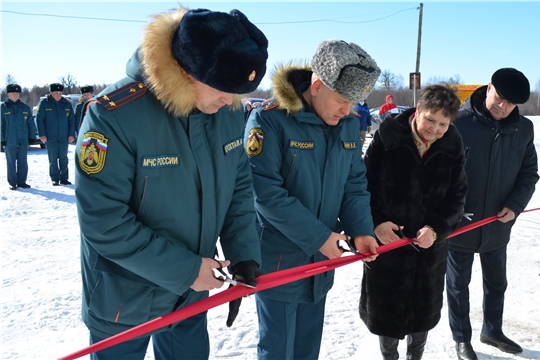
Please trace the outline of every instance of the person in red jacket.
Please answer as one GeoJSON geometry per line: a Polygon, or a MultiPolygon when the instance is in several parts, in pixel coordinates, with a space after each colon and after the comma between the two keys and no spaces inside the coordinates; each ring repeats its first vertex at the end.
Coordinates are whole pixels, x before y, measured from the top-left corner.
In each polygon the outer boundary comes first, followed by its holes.
{"type": "Polygon", "coordinates": [[[386,98],[386,103],[381,106],[379,110],[379,114],[382,120],[390,113],[398,113],[397,107],[394,103],[394,100],[392,95],[387,95],[386,98]]]}

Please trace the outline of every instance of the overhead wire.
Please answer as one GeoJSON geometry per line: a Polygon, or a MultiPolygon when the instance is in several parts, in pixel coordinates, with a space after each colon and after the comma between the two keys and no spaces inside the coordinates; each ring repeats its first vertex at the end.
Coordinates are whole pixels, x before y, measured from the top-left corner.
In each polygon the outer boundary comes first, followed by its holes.
{"type": "MultiPolygon", "coordinates": [[[[420,8],[418,7],[403,9],[386,16],[371,20],[355,21],[349,21],[329,19],[302,20],[274,22],[257,22],[256,25],[270,25],[293,24],[325,22],[330,22],[348,24],[358,24],[379,21],[394,16],[404,11],[417,10],[420,8]]],[[[109,21],[126,22],[145,23],[148,21],[142,20],[123,19],[111,18],[103,18],[79,16],[50,14],[44,13],[33,13],[5,10],[1,9],[0,12],[29,16],[38,16],[62,18],[88,20],[109,21]]]]}

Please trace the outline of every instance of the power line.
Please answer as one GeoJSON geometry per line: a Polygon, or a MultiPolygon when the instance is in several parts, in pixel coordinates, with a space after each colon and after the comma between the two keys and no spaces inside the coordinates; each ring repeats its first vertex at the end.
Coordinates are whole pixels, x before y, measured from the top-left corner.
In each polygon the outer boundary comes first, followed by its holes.
{"type": "Polygon", "coordinates": [[[134,22],[145,23],[148,21],[136,20],[117,19],[109,18],[105,18],[83,17],[77,16],[57,15],[53,14],[31,13],[17,12],[15,11],[1,10],[1,12],[7,13],[11,13],[20,15],[35,16],[44,16],[48,17],[67,18],[75,19],[92,20],[108,21],[129,22],[134,22]]]}
{"type": "MultiPolygon", "coordinates": [[[[348,24],[357,24],[373,22],[382,20],[396,15],[404,11],[417,10],[420,8],[418,7],[404,9],[383,17],[371,20],[359,21],[346,21],[330,19],[319,19],[315,20],[295,21],[271,22],[257,22],[256,25],[273,25],[288,24],[307,23],[326,22],[330,22],[348,24]]],[[[108,21],[127,22],[145,23],[148,21],[138,20],[121,19],[107,18],[83,17],[80,16],[62,15],[35,13],[18,12],[16,11],[0,10],[1,12],[29,16],[41,16],[63,18],[90,20],[108,21]]]]}
{"type": "Polygon", "coordinates": [[[331,22],[349,24],[356,24],[373,22],[385,19],[396,15],[404,11],[417,10],[420,8],[418,6],[413,8],[409,8],[401,10],[387,16],[371,20],[359,21],[345,21],[329,19],[310,20],[300,21],[296,21],[274,22],[257,22],[257,25],[270,25],[287,24],[304,23],[327,22],[331,22]]]}

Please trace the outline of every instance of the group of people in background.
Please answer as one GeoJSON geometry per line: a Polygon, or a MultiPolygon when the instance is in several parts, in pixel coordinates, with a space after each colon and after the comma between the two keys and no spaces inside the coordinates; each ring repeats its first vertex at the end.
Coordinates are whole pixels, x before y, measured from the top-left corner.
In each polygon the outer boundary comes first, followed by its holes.
{"type": "Polygon", "coordinates": [[[49,174],[53,186],[73,184],[69,181],[68,162],[68,144],[74,142],[81,122],[84,103],[93,97],[94,91],[92,86],[81,87],[81,96],[79,102],[74,109],[70,101],[62,95],[65,86],[58,83],[49,84],[49,94],[42,99],[36,107],[36,114],[20,99],[21,87],[17,84],[7,84],[6,89],[8,99],[2,103],[1,122],[1,144],[6,154],[7,168],[7,177],[10,190],[25,189],[32,188],[27,182],[28,170],[27,153],[28,146],[36,143],[36,133],[42,142],[46,146],[49,164],[49,174]]]}
{"type": "MultiPolygon", "coordinates": [[[[75,112],[61,95],[61,84],[51,84],[51,93],[37,107],[38,134],[47,145],[52,185],[68,184],[67,146],[79,131],[75,154],[75,195],[81,233],[82,319],[90,331],[91,344],[208,297],[210,290],[222,287],[225,279],[214,271],[227,267],[233,279],[254,287],[260,275],[343,256],[344,252],[367,252],[359,299],[359,316],[373,334],[378,335],[382,359],[398,359],[398,341],[407,338],[407,360],[421,360],[430,330],[440,321],[446,279],[449,320],[458,359],[478,359],[471,344],[468,289],[475,252],[480,254],[484,284],[484,317],[480,341],[512,354],[522,352],[521,347],[503,334],[502,325],[506,276],[506,251],[513,223],[532,197],[539,173],[532,122],[519,114],[517,105],[527,101],[530,91],[528,79],[515,68],[501,68],[494,73],[489,84],[476,90],[462,107],[454,91],[443,85],[425,86],[415,107],[397,115],[391,95],[380,110],[388,112],[363,157],[362,149],[371,121],[366,101],[381,72],[375,60],[357,44],[336,39],[321,41],[309,65],[292,63],[277,65],[272,76],[273,97],[256,106],[245,123],[239,95],[255,90],[266,73],[268,41],[264,34],[237,9],[227,13],[182,7],[154,17],[146,28],[140,44],[128,63],[126,76],[93,98],[91,86],[83,88],[84,99],[75,112]],[[497,214],[500,220],[446,241],[457,228],[470,224],[463,216],[470,213],[478,220],[497,214]],[[403,238],[411,239],[411,245],[378,255],[377,248],[403,238]],[[224,259],[219,259],[218,239],[224,259]]],[[[259,330],[257,359],[318,359],[322,337],[327,294],[333,285],[334,271],[255,293],[259,330]]],[[[91,354],[92,359],[144,358],[151,337],[156,359],[208,359],[210,351],[206,311],[160,330],[91,354]]],[[[35,132],[29,107],[18,100],[19,87],[13,84],[2,107],[2,145],[5,141],[9,186],[26,187],[26,149],[35,132]],[[10,163],[24,157],[18,174],[10,163]]],[[[231,302],[226,326],[232,326],[239,313],[241,298],[231,302]]]]}

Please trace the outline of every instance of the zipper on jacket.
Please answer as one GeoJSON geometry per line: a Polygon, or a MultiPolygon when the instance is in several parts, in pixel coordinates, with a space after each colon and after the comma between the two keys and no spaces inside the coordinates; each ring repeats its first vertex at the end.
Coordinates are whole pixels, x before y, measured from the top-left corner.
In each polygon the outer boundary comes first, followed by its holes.
{"type": "Polygon", "coordinates": [[[287,185],[293,170],[295,162],[297,155],[298,154],[294,154],[290,169],[285,182],[285,186],[287,185]]]}
{"type": "Polygon", "coordinates": [[[329,129],[327,125],[324,125],[323,130],[325,141],[327,144],[328,142],[328,137],[329,129]]]}
{"type": "Polygon", "coordinates": [[[146,188],[148,184],[148,176],[145,176],[145,180],[142,193],[140,197],[140,201],[139,208],[137,210],[137,215],[139,215],[139,212],[143,205],[143,203],[146,191],[146,188]]]}

